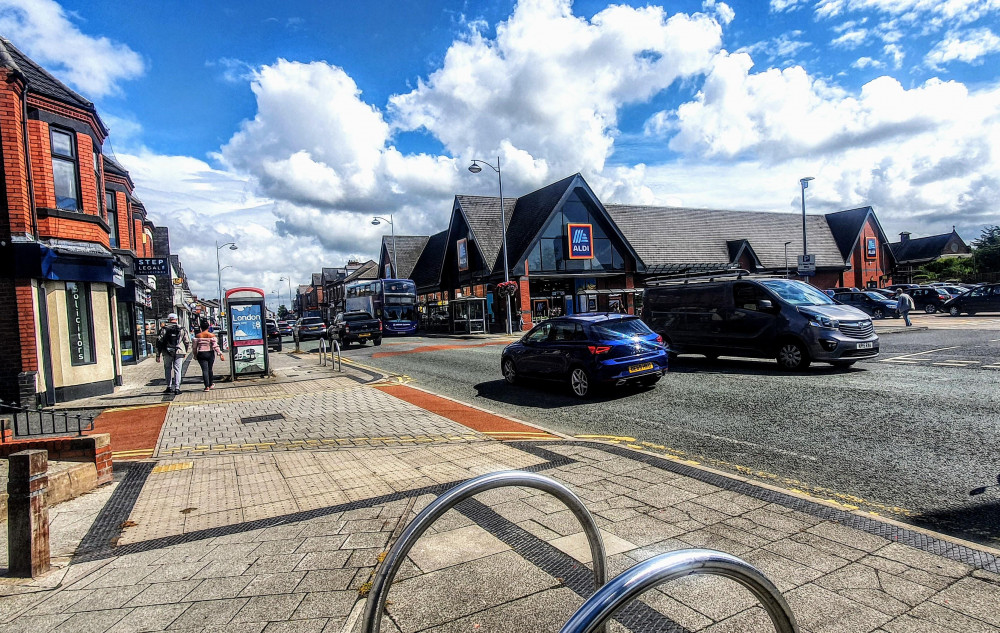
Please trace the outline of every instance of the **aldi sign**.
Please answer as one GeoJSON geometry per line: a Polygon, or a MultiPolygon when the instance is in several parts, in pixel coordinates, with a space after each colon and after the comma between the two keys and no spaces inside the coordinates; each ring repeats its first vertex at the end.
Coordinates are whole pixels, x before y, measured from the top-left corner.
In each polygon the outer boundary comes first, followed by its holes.
{"type": "Polygon", "coordinates": [[[591,259],[594,257],[593,246],[593,229],[591,224],[581,224],[567,223],[568,244],[568,259],[591,259]]]}

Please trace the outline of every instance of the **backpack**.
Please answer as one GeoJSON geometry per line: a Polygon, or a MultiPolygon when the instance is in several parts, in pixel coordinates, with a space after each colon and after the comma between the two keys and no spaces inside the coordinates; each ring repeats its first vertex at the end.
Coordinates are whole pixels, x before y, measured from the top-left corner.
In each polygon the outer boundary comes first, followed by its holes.
{"type": "Polygon", "coordinates": [[[180,347],[180,327],[176,324],[163,327],[160,335],[157,341],[157,349],[162,353],[173,353],[180,347]]]}

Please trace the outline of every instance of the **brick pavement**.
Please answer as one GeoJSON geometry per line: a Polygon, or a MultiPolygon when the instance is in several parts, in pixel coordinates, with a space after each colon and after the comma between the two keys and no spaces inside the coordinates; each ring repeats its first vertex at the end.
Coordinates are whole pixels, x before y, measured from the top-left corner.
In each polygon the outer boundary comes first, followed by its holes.
{"type": "MultiPolygon", "coordinates": [[[[994,552],[886,522],[842,507],[724,476],[679,461],[604,443],[568,441],[502,443],[485,438],[454,441],[442,439],[405,445],[302,445],[296,450],[245,453],[218,451],[133,466],[81,543],[75,560],[56,589],[39,585],[32,594],[0,584],[0,625],[7,631],[356,631],[362,592],[382,554],[416,513],[445,489],[476,474],[507,468],[531,469],[565,483],[585,501],[602,531],[612,575],[661,552],[704,546],[737,555],[757,566],[781,588],[804,632],[899,632],[1000,631],[1000,577],[994,552]]],[[[382,631],[556,631],[590,592],[589,553],[572,513],[548,495],[529,489],[498,489],[476,496],[445,515],[417,542],[390,592],[382,631]]],[[[366,386],[264,400],[177,405],[177,430],[194,434],[233,433],[234,443],[259,432],[220,421],[219,411],[237,415],[277,406],[298,412],[283,433],[325,435],[327,430],[406,429],[413,437],[452,424],[366,386]]],[[[619,613],[611,631],[771,631],[764,613],[746,589],[724,578],[697,576],[658,587],[619,613]]]]}

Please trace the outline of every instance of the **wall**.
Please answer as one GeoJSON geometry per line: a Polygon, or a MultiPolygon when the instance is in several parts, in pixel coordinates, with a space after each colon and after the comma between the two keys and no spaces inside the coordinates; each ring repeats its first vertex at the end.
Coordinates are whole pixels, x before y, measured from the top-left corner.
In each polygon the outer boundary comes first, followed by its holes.
{"type": "Polygon", "coordinates": [[[869,281],[873,281],[880,286],[883,280],[881,278],[885,273],[886,268],[884,260],[885,256],[884,251],[885,244],[879,239],[877,230],[873,218],[869,217],[862,229],[860,237],[852,252],[850,261],[852,269],[844,273],[844,285],[865,288],[869,281]],[[869,259],[866,255],[866,245],[869,238],[876,239],[876,253],[874,258],[869,259]]]}
{"type": "Polygon", "coordinates": [[[114,384],[116,344],[111,339],[111,320],[113,316],[109,311],[108,294],[109,284],[92,283],[90,295],[93,319],[93,330],[95,363],[75,366],[71,364],[69,345],[69,332],[65,282],[47,281],[44,285],[49,321],[49,332],[53,371],[53,384],[57,393],[57,402],[104,393],[112,393],[114,384]]]}

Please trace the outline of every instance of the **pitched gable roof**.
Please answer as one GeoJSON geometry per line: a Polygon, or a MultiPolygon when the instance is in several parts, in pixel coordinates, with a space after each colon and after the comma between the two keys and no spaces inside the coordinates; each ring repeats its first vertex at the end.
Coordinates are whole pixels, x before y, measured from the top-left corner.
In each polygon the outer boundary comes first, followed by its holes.
{"type": "MultiPolygon", "coordinates": [[[[784,268],[785,241],[789,241],[788,250],[790,258],[802,252],[801,216],[789,213],[721,210],[607,204],[606,209],[647,267],[671,267],[724,268],[733,262],[729,242],[746,240],[764,269],[784,268]]],[[[844,260],[823,215],[807,215],[809,253],[815,255],[819,267],[844,267],[844,260]]]]}
{"type": "Polygon", "coordinates": [[[355,281],[362,280],[373,280],[378,278],[378,264],[373,260],[368,260],[357,269],[347,275],[344,279],[345,284],[355,281]]]}
{"type": "MultiPolygon", "coordinates": [[[[931,261],[945,254],[945,250],[948,244],[955,237],[964,244],[963,240],[954,231],[950,233],[909,239],[903,241],[890,243],[889,247],[898,263],[905,264],[931,261]]],[[[963,255],[969,252],[967,248],[962,250],[963,255]]]]}
{"type": "Polygon", "coordinates": [[[442,271],[449,234],[449,229],[446,229],[429,237],[413,269],[411,278],[414,282],[418,290],[425,289],[434,289],[440,284],[442,271]]]}
{"type": "Polygon", "coordinates": [[[380,261],[383,267],[385,263],[394,263],[394,268],[399,267],[395,272],[396,278],[403,279],[409,278],[428,240],[428,236],[383,236],[382,245],[382,251],[388,259],[384,262],[380,261]],[[395,249],[395,261],[392,257],[395,249]]]}
{"type": "Polygon", "coordinates": [[[100,129],[100,133],[106,137],[108,130],[98,115],[94,104],[77,93],[58,80],[43,68],[20,51],[6,38],[0,37],[0,64],[25,78],[29,91],[33,92],[88,111],[93,115],[100,129]]]}
{"type": "Polygon", "coordinates": [[[874,214],[871,206],[864,207],[826,214],[828,224],[844,260],[849,260],[854,249],[857,244],[864,226],[870,216],[874,221],[881,243],[888,243],[886,237],[874,214]]]}
{"type": "MultiPolygon", "coordinates": [[[[557,205],[578,178],[583,179],[578,173],[518,198],[508,225],[507,235],[508,239],[508,260],[511,265],[519,259],[531,245],[534,238],[543,227],[557,205]]],[[[495,263],[494,270],[503,270],[502,253],[494,258],[495,263]]]]}
{"type": "MultiPolygon", "coordinates": [[[[502,239],[502,232],[500,222],[499,197],[461,195],[457,195],[455,200],[457,208],[462,212],[473,235],[473,240],[481,252],[484,262],[492,262],[496,261],[501,251],[502,239]]],[[[517,199],[513,197],[504,197],[504,219],[509,234],[511,220],[517,199]]]]}

